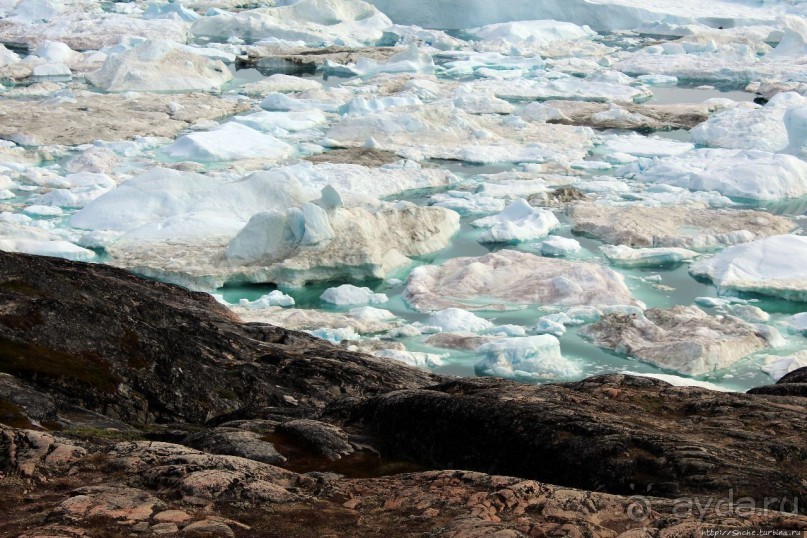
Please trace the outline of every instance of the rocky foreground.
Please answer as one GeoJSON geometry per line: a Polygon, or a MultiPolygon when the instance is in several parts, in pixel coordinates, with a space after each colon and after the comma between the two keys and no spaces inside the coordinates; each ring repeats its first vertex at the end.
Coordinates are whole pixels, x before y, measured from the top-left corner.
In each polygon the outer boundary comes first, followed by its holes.
{"type": "Polygon", "coordinates": [[[493,379],[455,379],[436,376],[393,361],[350,352],[304,334],[266,325],[244,323],[208,295],[138,278],[117,268],[0,252],[0,496],[0,536],[119,536],[123,535],[244,536],[411,536],[478,537],[556,536],[629,537],[698,536],[705,527],[806,529],[807,477],[807,369],[796,370],[774,385],[739,394],[675,387],[654,379],[611,374],[568,384],[528,385],[493,379]],[[700,503],[681,510],[682,497],[700,503]],[[772,510],[762,510],[766,497],[772,510]]]}

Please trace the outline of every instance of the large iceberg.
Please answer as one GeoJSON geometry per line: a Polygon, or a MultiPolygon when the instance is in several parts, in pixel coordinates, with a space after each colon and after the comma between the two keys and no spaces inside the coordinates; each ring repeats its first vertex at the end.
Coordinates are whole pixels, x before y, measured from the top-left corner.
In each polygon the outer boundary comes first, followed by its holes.
{"type": "Polygon", "coordinates": [[[429,28],[464,29],[502,22],[532,20],[538,18],[572,22],[581,25],[588,25],[598,31],[631,30],[646,22],[663,21],[672,24],[705,24],[715,27],[730,27],[738,25],[772,23],[783,9],[773,9],[770,3],[735,2],[724,0],[696,3],[686,0],[545,0],[538,3],[533,0],[521,0],[502,3],[483,0],[445,0],[438,2],[425,0],[403,3],[393,0],[371,0],[373,4],[386,14],[397,24],[412,24],[429,28]]]}
{"type": "Polygon", "coordinates": [[[227,39],[234,37],[252,41],[270,38],[292,41],[301,41],[314,44],[346,44],[355,46],[374,43],[381,39],[384,30],[393,24],[390,19],[371,5],[359,0],[302,0],[277,7],[252,9],[240,12],[214,12],[197,20],[190,30],[196,37],[219,38],[227,39]]]}

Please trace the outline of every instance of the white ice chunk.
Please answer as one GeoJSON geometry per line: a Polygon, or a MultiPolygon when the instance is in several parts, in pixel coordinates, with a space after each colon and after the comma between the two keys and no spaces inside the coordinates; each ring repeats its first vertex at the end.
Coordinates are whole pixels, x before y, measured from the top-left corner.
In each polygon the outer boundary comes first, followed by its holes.
{"type": "Polygon", "coordinates": [[[630,267],[646,267],[679,263],[693,259],[699,254],[688,249],[671,247],[647,248],[634,248],[624,245],[603,245],[599,249],[611,263],[615,265],[630,267]]]}
{"type": "Polygon", "coordinates": [[[290,296],[278,290],[274,290],[268,294],[262,296],[254,301],[249,301],[246,299],[241,299],[238,305],[248,309],[260,309],[278,306],[285,307],[294,306],[295,300],[290,296]]]}
{"type": "Polygon", "coordinates": [[[510,378],[552,379],[565,379],[577,377],[582,374],[579,366],[562,356],[558,339],[554,336],[548,334],[535,336],[511,338],[504,339],[484,344],[476,349],[476,353],[484,357],[475,365],[476,375],[495,376],[510,378]]]}
{"type": "Polygon", "coordinates": [[[807,196],[807,163],[793,156],[754,150],[698,149],[676,156],[649,162],[638,162],[630,165],[627,174],[643,181],[680,187],[695,191],[716,191],[725,196],[741,199],[770,200],[807,196]]]}
{"type": "Polygon", "coordinates": [[[359,287],[349,284],[343,284],[343,285],[325,290],[320,297],[322,301],[337,305],[382,304],[388,302],[388,297],[382,293],[376,293],[366,287],[359,287]]]}
{"type": "Polygon", "coordinates": [[[90,250],[78,246],[70,242],[58,240],[48,241],[43,241],[28,239],[22,239],[0,238],[0,250],[8,252],[15,252],[46,256],[58,257],[76,261],[90,261],[96,259],[96,254],[90,250]]]}
{"type": "Polygon", "coordinates": [[[87,79],[94,85],[104,90],[117,92],[130,91],[208,91],[218,89],[224,84],[232,79],[232,74],[223,62],[211,59],[196,53],[191,48],[170,41],[160,40],[146,40],[132,48],[109,56],[100,70],[88,74],[87,79]]]}
{"type": "Polygon", "coordinates": [[[479,236],[479,242],[517,242],[538,239],[546,236],[551,231],[560,225],[559,221],[551,211],[530,206],[526,200],[519,198],[513,202],[497,215],[476,220],[472,225],[488,229],[479,236]]]}
{"type": "Polygon", "coordinates": [[[768,355],[764,356],[764,363],[761,369],[777,381],[789,373],[800,368],[807,367],[807,351],[799,351],[789,355],[784,356],[768,355]]]}
{"type": "Polygon", "coordinates": [[[578,241],[574,239],[557,236],[552,236],[541,242],[540,246],[541,254],[549,256],[568,256],[580,251],[582,247],[578,241]]]}
{"type": "Polygon", "coordinates": [[[718,288],[759,293],[799,301],[807,301],[807,237],[789,234],[760,239],[728,248],[712,257],[694,263],[690,268],[690,273],[696,276],[710,278],[718,288]]]}
{"type": "Polygon", "coordinates": [[[214,162],[244,159],[263,159],[276,161],[284,159],[293,155],[295,151],[294,147],[270,135],[262,133],[239,123],[229,122],[208,131],[194,132],[181,137],[163,150],[165,154],[173,158],[201,162],[214,162]]]}
{"type": "Polygon", "coordinates": [[[449,308],[435,313],[425,322],[427,325],[440,327],[445,332],[479,332],[484,331],[493,327],[493,323],[472,313],[462,309],[456,308],[449,308]]]}

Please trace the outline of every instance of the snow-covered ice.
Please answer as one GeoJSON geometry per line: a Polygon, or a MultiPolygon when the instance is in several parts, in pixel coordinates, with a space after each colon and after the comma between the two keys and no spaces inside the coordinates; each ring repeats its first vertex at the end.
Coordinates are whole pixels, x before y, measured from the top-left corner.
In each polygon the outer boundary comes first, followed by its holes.
{"type": "Polygon", "coordinates": [[[721,289],[752,292],[800,301],[807,301],[807,237],[789,234],[769,237],[729,248],[711,257],[697,262],[690,266],[690,273],[696,276],[707,278],[721,289]]]}
{"type": "Polygon", "coordinates": [[[388,302],[388,297],[382,293],[375,293],[367,287],[359,287],[349,284],[344,284],[337,287],[327,289],[320,297],[322,301],[337,305],[349,305],[380,304],[388,302]]]}
{"type": "Polygon", "coordinates": [[[478,237],[480,242],[518,242],[538,239],[544,237],[561,224],[553,213],[545,209],[533,208],[526,200],[519,198],[506,207],[502,212],[497,215],[476,220],[473,225],[486,230],[478,237]]]}

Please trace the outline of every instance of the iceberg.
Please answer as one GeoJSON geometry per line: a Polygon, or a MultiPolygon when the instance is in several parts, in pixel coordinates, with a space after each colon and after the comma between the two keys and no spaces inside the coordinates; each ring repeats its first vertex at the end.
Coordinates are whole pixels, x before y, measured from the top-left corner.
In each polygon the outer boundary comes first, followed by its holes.
{"type": "Polygon", "coordinates": [[[483,357],[475,366],[476,375],[487,376],[495,376],[516,379],[542,379],[546,380],[563,379],[571,379],[582,375],[582,371],[578,365],[562,356],[558,339],[554,336],[546,334],[535,336],[508,338],[499,340],[481,345],[476,350],[476,354],[483,357]]]}
{"type": "Polygon", "coordinates": [[[487,229],[477,238],[481,242],[519,242],[537,239],[544,237],[561,224],[551,211],[530,206],[526,200],[518,198],[497,215],[480,219],[473,222],[473,226],[487,229]]]}
{"type": "Polygon", "coordinates": [[[391,20],[370,4],[359,0],[302,0],[290,4],[274,7],[253,9],[240,12],[215,11],[195,21],[190,32],[198,38],[202,37],[220,39],[236,37],[250,41],[257,41],[268,38],[317,44],[340,44],[357,47],[366,44],[373,44],[382,38],[384,30],[392,25],[391,20]]]}
{"type": "Polygon", "coordinates": [[[612,265],[631,267],[649,267],[679,263],[691,260],[699,254],[687,249],[670,247],[666,248],[640,248],[636,249],[623,245],[615,246],[611,245],[600,246],[600,250],[612,265]]]}
{"type": "Polygon", "coordinates": [[[807,237],[789,234],[764,238],[728,248],[709,258],[696,262],[690,266],[689,271],[694,276],[710,279],[719,289],[752,292],[798,301],[807,301],[807,237]]]}
{"type": "Polygon", "coordinates": [[[449,308],[435,313],[428,318],[425,325],[438,327],[445,332],[464,332],[477,333],[493,328],[493,323],[472,313],[462,309],[456,308],[449,308]]]}
{"type": "Polygon", "coordinates": [[[414,269],[408,278],[404,298],[410,306],[422,312],[455,307],[470,310],[498,310],[517,307],[518,305],[577,306],[636,304],[619,273],[598,264],[573,262],[510,250],[502,250],[476,258],[463,257],[450,259],[442,265],[421,266],[414,269]]]}
{"type": "Polygon", "coordinates": [[[193,132],[179,138],[173,143],[162,150],[170,158],[200,162],[216,162],[247,159],[258,159],[277,162],[293,156],[296,152],[295,148],[271,135],[262,133],[239,122],[227,122],[208,131],[193,132]]]}
{"type": "Polygon", "coordinates": [[[232,79],[232,74],[224,63],[219,60],[213,60],[195,52],[191,48],[167,40],[146,40],[130,49],[109,55],[100,70],[88,74],[87,79],[95,86],[106,91],[116,92],[135,91],[206,91],[217,90],[232,79]]]}
{"type": "Polygon", "coordinates": [[[582,248],[580,244],[576,239],[554,236],[546,239],[540,243],[540,250],[543,256],[568,256],[579,252],[582,248]]]}
{"type": "Polygon", "coordinates": [[[682,154],[653,161],[639,161],[622,170],[621,174],[649,183],[657,183],[681,187],[694,191],[715,191],[732,198],[754,200],[772,200],[801,197],[807,195],[807,163],[791,155],[779,154],[756,150],[710,149],[698,149],[682,154]]]}
{"type": "Polygon", "coordinates": [[[515,44],[525,43],[531,45],[543,45],[555,41],[561,41],[593,37],[596,33],[587,28],[582,27],[572,23],[553,20],[523,20],[519,21],[492,24],[466,30],[469,34],[481,40],[488,41],[502,41],[515,44]]]}
{"type": "Polygon", "coordinates": [[[700,375],[728,367],[752,353],[770,347],[766,333],[751,324],[730,316],[711,316],[694,306],[677,306],[670,309],[648,309],[642,315],[614,313],[604,315],[598,322],[580,329],[579,334],[601,347],[612,349],[618,353],[687,375],[700,375]]]}
{"type": "Polygon", "coordinates": [[[340,306],[349,305],[382,304],[388,302],[388,297],[382,293],[375,293],[367,287],[359,287],[349,284],[344,284],[337,287],[327,289],[320,297],[322,301],[340,306]]]}
{"type": "Polygon", "coordinates": [[[445,0],[438,2],[424,0],[402,3],[395,0],[370,0],[374,5],[388,16],[397,24],[416,25],[427,28],[464,29],[497,23],[531,20],[539,17],[589,26],[597,31],[631,30],[645,23],[663,20],[669,24],[702,24],[714,27],[722,26],[728,28],[742,25],[774,23],[781,9],[773,9],[770,3],[735,2],[727,0],[713,0],[709,2],[696,3],[686,0],[546,0],[536,4],[534,0],[520,0],[503,3],[493,3],[483,0],[445,0]]]}

